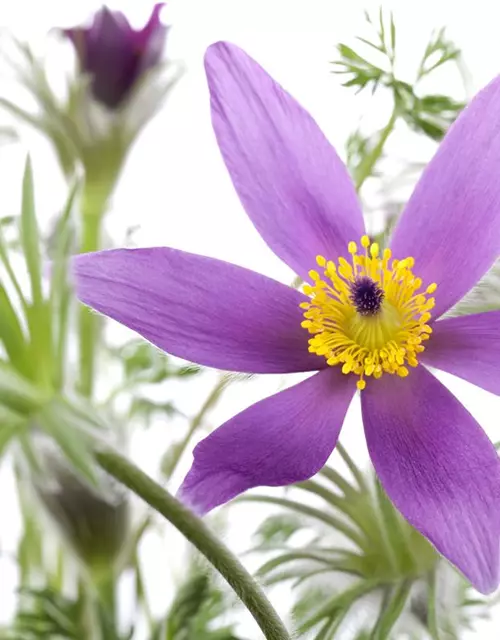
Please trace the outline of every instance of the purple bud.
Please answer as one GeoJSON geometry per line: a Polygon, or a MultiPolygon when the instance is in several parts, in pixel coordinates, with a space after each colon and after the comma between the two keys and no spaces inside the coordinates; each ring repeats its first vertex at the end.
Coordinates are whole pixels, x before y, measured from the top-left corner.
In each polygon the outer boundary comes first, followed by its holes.
{"type": "Polygon", "coordinates": [[[110,10],[104,6],[94,15],[93,23],[88,27],[76,27],[63,30],[64,34],[71,40],[76,50],[81,70],[91,75],[91,88],[94,98],[111,109],[117,109],[127,97],[137,81],[145,71],[157,65],[161,58],[168,28],[160,22],[160,12],[165,3],[159,3],[154,6],[153,11],[146,25],[140,30],[133,29],[124,15],[120,12],[110,10]]]}

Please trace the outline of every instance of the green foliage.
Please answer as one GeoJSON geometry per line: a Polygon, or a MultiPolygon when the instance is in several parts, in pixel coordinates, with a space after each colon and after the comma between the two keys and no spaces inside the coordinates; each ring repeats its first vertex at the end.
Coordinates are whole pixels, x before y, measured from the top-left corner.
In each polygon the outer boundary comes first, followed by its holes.
{"type": "Polygon", "coordinates": [[[419,79],[429,75],[436,69],[450,61],[455,61],[459,60],[461,53],[460,49],[450,40],[446,37],[445,28],[442,28],[433,32],[425,50],[419,66],[417,77],[419,79]]]}
{"type": "Polygon", "coordinates": [[[194,567],[191,574],[181,586],[178,591],[165,620],[160,626],[161,634],[153,637],[159,640],[241,640],[234,634],[233,625],[221,626],[216,622],[225,612],[228,604],[227,598],[215,585],[211,576],[199,567],[194,567]]]}
{"type": "MultiPolygon", "coordinates": [[[[399,638],[398,633],[413,633],[415,638],[426,638],[430,632],[436,640],[439,631],[453,626],[454,632],[466,626],[465,602],[470,596],[470,589],[462,578],[439,560],[439,556],[430,544],[402,518],[372,474],[361,474],[343,447],[340,453],[352,471],[350,480],[328,465],[314,478],[294,486],[285,498],[259,495],[243,496],[239,500],[279,505],[287,511],[269,516],[255,533],[256,544],[251,551],[272,555],[259,568],[257,575],[269,586],[287,582],[296,594],[293,610],[299,634],[314,631],[317,638],[329,639],[334,637],[344,623],[358,625],[360,634],[375,640],[399,638]],[[457,596],[443,606],[436,599],[435,576],[444,572],[451,576],[457,596]],[[371,607],[376,613],[369,619],[360,618],[353,612],[358,604],[371,607]],[[311,540],[307,545],[296,546],[294,535],[299,532],[308,533],[311,540]],[[424,602],[418,594],[424,594],[424,602]]],[[[486,601],[480,598],[479,602],[486,610],[486,601]]]]}
{"type": "Polygon", "coordinates": [[[11,630],[4,636],[5,640],[38,640],[42,638],[52,638],[60,640],[81,640],[84,636],[84,631],[78,623],[79,614],[78,603],[63,597],[50,589],[24,589],[21,593],[21,606],[11,630]]]}
{"type": "Polygon", "coordinates": [[[444,28],[433,33],[424,51],[413,83],[404,82],[395,73],[397,29],[392,14],[386,15],[380,8],[377,21],[366,12],[366,20],[373,34],[372,38],[356,38],[367,51],[367,55],[363,55],[344,43],[338,45],[339,59],[333,62],[335,73],[348,77],[342,85],[356,88],[358,92],[364,90],[371,90],[374,94],[379,88],[390,92],[393,104],[393,111],[386,127],[367,137],[359,130],[350,135],[347,144],[347,164],[359,189],[366,178],[374,174],[375,166],[381,157],[386,140],[393,130],[398,120],[404,120],[411,130],[424,135],[435,141],[440,140],[466,104],[446,95],[421,93],[421,82],[448,62],[459,62],[460,50],[446,37],[444,28]],[[377,62],[370,60],[374,52],[377,62]]]}
{"type": "Polygon", "coordinates": [[[81,592],[79,597],[72,599],[62,595],[52,588],[41,589],[22,589],[20,596],[20,606],[12,627],[0,635],[0,640],[67,640],[80,640],[84,638],[106,640],[131,640],[134,629],[121,634],[110,620],[106,612],[98,602],[93,600],[90,592],[81,592]],[[87,615],[91,612],[90,619],[87,615]]]}
{"type": "Polygon", "coordinates": [[[500,309],[500,263],[498,260],[481,280],[475,285],[471,291],[454,306],[451,310],[447,312],[446,316],[450,317],[491,311],[500,309]]]}
{"type": "Polygon", "coordinates": [[[152,345],[141,340],[134,340],[113,351],[115,354],[123,363],[124,372],[126,380],[133,380],[137,383],[158,383],[174,377],[179,378],[192,376],[200,371],[200,367],[193,365],[181,365],[175,364],[171,358],[152,345]]]}
{"type": "Polygon", "coordinates": [[[54,259],[49,273],[44,254],[44,246],[36,217],[34,188],[31,164],[28,159],[24,172],[21,214],[19,220],[19,235],[22,254],[29,277],[30,289],[29,295],[24,293],[16,275],[12,260],[12,250],[8,249],[0,231],[0,258],[6,273],[5,284],[0,285],[0,339],[8,360],[0,360],[0,415],[4,417],[0,429],[0,453],[4,453],[8,445],[17,439],[21,441],[23,453],[34,468],[39,465],[30,445],[31,428],[36,425],[53,439],[74,467],[90,481],[95,482],[91,446],[96,430],[103,429],[103,423],[94,409],[83,401],[66,395],[69,386],[65,371],[70,291],[67,279],[67,261],[73,246],[72,212],[77,190],[76,184],[71,190],[58,223],[58,237],[54,249],[54,259]],[[47,295],[47,279],[50,285],[47,295]],[[15,292],[16,299],[9,290],[15,292]]]}
{"type": "Polygon", "coordinates": [[[270,516],[260,524],[255,533],[254,538],[256,542],[255,546],[253,550],[264,551],[276,548],[276,546],[285,544],[293,534],[303,527],[303,521],[298,517],[292,514],[282,513],[270,516]]]}
{"type": "Polygon", "coordinates": [[[140,421],[145,425],[149,426],[153,418],[160,416],[172,417],[182,415],[173,402],[156,400],[144,393],[152,385],[158,385],[175,379],[187,382],[203,370],[198,366],[176,362],[175,359],[162,352],[151,344],[135,339],[117,348],[110,349],[110,355],[120,363],[122,370],[122,382],[112,390],[106,401],[109,405],[119,396],[125,393],[129,395],[130,401],[126,419],[140,421]]]}

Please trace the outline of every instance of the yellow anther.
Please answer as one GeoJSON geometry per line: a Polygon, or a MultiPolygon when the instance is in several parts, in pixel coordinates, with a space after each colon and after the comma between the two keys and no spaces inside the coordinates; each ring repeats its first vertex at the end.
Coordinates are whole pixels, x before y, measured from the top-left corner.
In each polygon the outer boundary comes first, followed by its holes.
{"type": "Polygon", "coordinates": [[[397,369],[397,375],[400,377],[406,377],[409,375],[409,371],[406,367],[402,367],[402,366],[397,369]]]}
{"type": "Polygon", "coordinates": [[[324,268],[327,262],[324,256],[319,255],[317,256],[316,257],[316,261],[318,265],[319,266],[324,268]]]}
{"type": "Polygon", "coordinates": [[[315,282],[319,281],[321,279],[319,274],[318,272],[314,270],[310,270],[309,273],[309,277],[315,282]]]}
{"type": "Polygon", "coordinates": [[[346,374],[350,373],[350,372],[352,368],[352,362],[350,361],[346,362],[345,362],[342,367],[342,373],[346,374]]]}
{"type": "Polygon", "coordinates": [[[370,240],[368,236],[367,235],[363,235],[361,239],[361,244],[365,249],[369,247],[370,243],[370,240]]]}
{"type": "Polygon", "coordinates": [[[351,241],[348,245],[348,252],[353,255],[357,253],[357,246],[355,242],[351,241]]]}
{"type": "Polygon", "coordinates": [[[358,390],[362,391],[366,386],[366,381],[362,379],[359,379],[357,382],[357,386],[358,390]]]}
{"type": "Polygon", "coordinates": [[[384,260],[387,261],[392,257],[392,253],[390,249],[389,248],[385,248],[387,249],[384,249],[383,256],[384,260]]]}
{"type": "Polygon", "coordinates": [[[437,288],[437,284],[435,283],[433,283],[429,285],[426,290],[426,293],[431,294],[435,292],[437,288]]]}
{"type": "Polygon", "coordinates": [[[378,243],[373,243],[370,248],[370,254],[372,258],[377,258],[379,254],[379,247],[378,243]]]}

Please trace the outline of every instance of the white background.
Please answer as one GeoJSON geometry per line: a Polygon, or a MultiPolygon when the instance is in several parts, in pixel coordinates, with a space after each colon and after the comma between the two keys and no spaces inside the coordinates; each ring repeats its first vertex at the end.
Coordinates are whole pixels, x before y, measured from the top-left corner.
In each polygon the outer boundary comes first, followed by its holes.
{"type": "MultiPolygon", "coordinates": [[[[134,240],[139,246],[163,244],[222,258],[289,282],[293,274],[272,255],[244,215],[220,159],[211,129],[202,61],[205,46],[219,39],[231,40],[247,50],[308,108],[341,154],[347,135],[356,127],[362,115],[367,128],[382,126],[390,115],[385,98],[355,97],[352,91],[341,87],[339,78],[331,74],[330,60],[335,59],[335,44],[341,41],[354,45],[354,36],[364,34],[363,9],[378,10],[378,2],[315,0],[171,0],[163,17],[174,26],[169,34],[168,55],[186,64],[186,74],[161,115],[147,128],[129,160],[106,223],[112,238],[124,238],[126,226],[142,225],[134,240]]],[[[459,3],[445,0],[422,0],[418,3],[384,2],[384,8],[394,8],[397,27],[399,71],[402,79],[410,81],[432,28],[446,26],[450,37],[462,48],[468,72],[468,97],[497,74],[500,66],[500,40],[497,35],[500,13],[497,3],[486,0],[459,3]]],[[[84,20],[99,4],[88,0],[70,2],[20,0],[0,3],[0,27],[12,30],[19,37],[29,39],[43,50],[47,31],[54,26],[69,26],[84,20]]],[[[159,615],[172,595],[172,578],[182,577],[182,562],[175,551],[179,543],[173,533],[167,539],[151,534],[142,552],[154,609],[159,615]]],[[[50,220],[64,199],[64,184],[46,143],[28,134],[25,141],[33,153],[39,212],[43,219],[50,220]]],[[[26,146],[0,147],[0,215],[18,212],[21,173],[26,146]]],[[[496,441],[500,439],[499,400],[448,376],[443,378],[496,441]]],[[[218,424],[263,395],[274,391],[281,380],[265,378],[234,389],[213,413],[212,424],[218,424]]],[[[156,471],[159,455],[168,445],[176,422],[157,424],[151,431],[135,439],[133,449],[135,459],[152,474],[156,471]]],[[[0,550],[13,550],[20,527],[9,473],[0,471],[0,550]]],[[[387,146],[393,161],[427,159],[433,152],[432,145],[418,141],[401,128],[387,146]]],[[[0,621],[7,619],[13,608],[14,567],[0,556],[0,621]]],[[[359,408],[353,405],[343,433],[344,443],[363,461],[366,455],[358,418],[359,408]]],[[[227,539],[234,548],[244,548],[247,530],[254,525],[252,512],[237,509],[227,539]]],[[[209,376],[187,394],[183,389],[172,390],[187,413],[194,413],[213,380],[209,376]]],[[[109,7],[122,9],[138,27],[147,18],[152,3],[126,0],[109,3],[109,7]]],[[[432,89],[445,93],[450,90],[458,98],[465,98],[459,74],[449,69],[432,89]]],[[[500,616],[480,627],[472,637],[497,639],[500,616]]],[[[54,39],[47,52],[55,71],[60,51],[70,52],[54,39]]],[[[277,595],[276,605],[283,610],[287,603],[277,595]]],[[[259,637],[250,622],[247,633],[259,637]]],[[[377,201],[365,203],[376,209],[377,201]]]]}

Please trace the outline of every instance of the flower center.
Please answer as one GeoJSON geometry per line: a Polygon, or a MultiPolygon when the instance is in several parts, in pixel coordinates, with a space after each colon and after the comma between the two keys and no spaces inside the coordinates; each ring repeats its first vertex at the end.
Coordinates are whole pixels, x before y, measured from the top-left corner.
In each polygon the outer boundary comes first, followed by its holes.
{"type": "Polygon", "coordinates": [[[326,358],[328,365],[342,365],[343,374],[353,373],[359,377],[357,385],[361,391],[366,385],[365,376],[379,378],[385,373],[406,377],[409,372],[407,366],[414,367],[418,365],[417,355],[425,350],[423,343],[429,339],[432,329],[428,324],[435,301],[433,297],[429,297],[437,288],[435,282],[422,291],[422,280],[413,274],[414,259],[410,257],[403,260],[392,259],[391,249],[385,249],[381,258],[378,243],[371,244],[367,235],[360,240],[365,253],[358,255],[357,243],[349,242],[348,250],[352,257],[352,264],[340,257],[337,265],[321,256],[317,256],[317,264],[324,269],[324,278],[315,270],[308,272],[313,284],[303,286],[304,293],[310,297],[311,301],[301,303],[305,319],[301,325],[314,335],[309,339],[309,351],[326,358]]]}
{"type": "Polygon", "coordinates": [[[367,276],[357,276],[350,285],[351,294],[350,299],[357,312],[361,315],[368,316],[372,316],[378,313],[381,309],[384,296],[384,292],[377,283],[367,276]]]}

